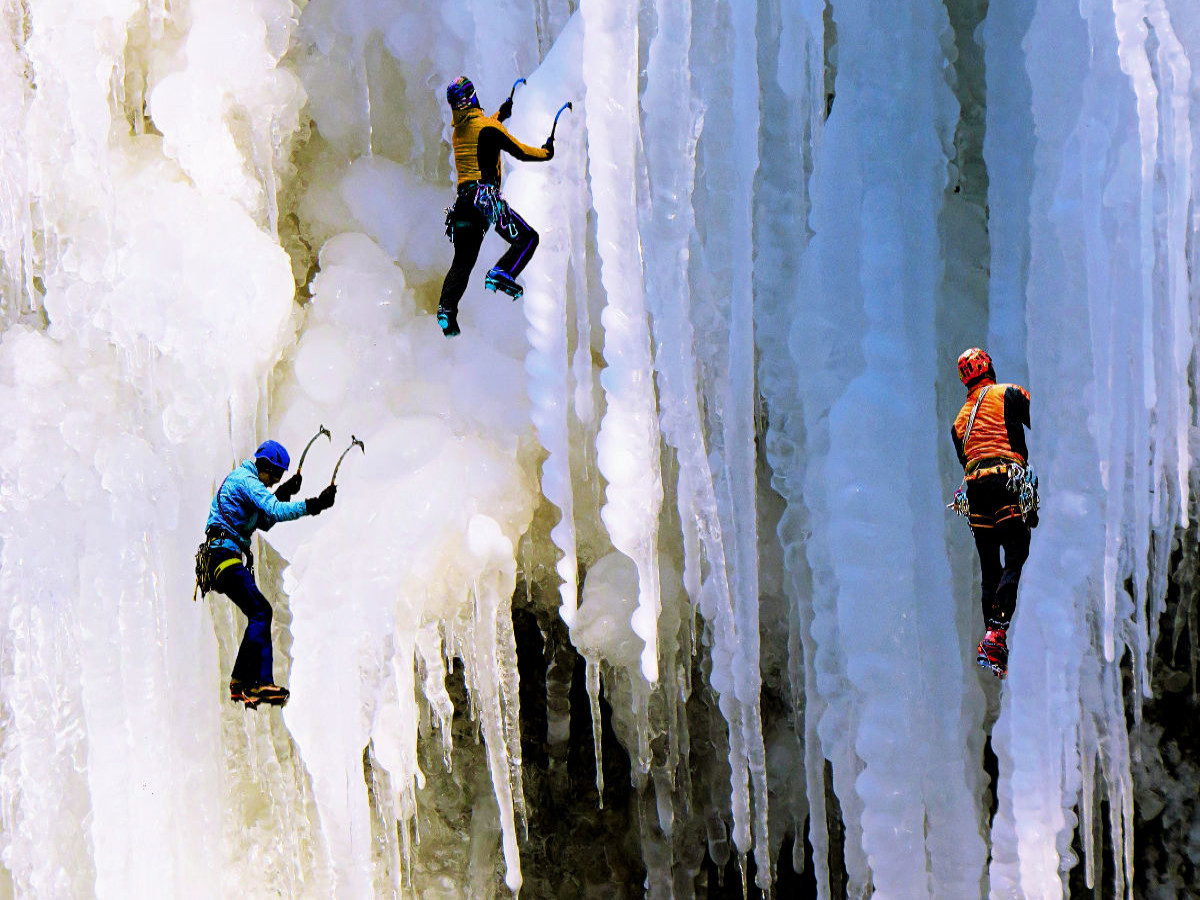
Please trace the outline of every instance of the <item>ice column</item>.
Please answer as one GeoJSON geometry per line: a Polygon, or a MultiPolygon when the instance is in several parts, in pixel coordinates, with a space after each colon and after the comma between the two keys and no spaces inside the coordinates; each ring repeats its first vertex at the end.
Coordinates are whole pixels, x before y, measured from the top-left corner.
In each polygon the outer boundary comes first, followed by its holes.
{"type": "MultiPolygon", "coordinates": [[[[1032,452],[1042,478],[1045,510],[1024,579],[1013,636],[1012,675],[992,740],[1001,762],[1001,806],[993,826],[992,896],[1020,890],[1025,897],[1058,897],[1065,888],[1078,807],[1089,882],[1096,877],[1094,814],[1099,773],[1111,812],[1113,893],[1130,896],[1132,795],[1120,661],[1127,647],[1133,655],[1135,718],[1148,680],[1146,667],[1166,580],[1166,551],[1187,499],[1184,446],[1188,420],[1187,364],[1195,345],[1187,299],[1184,209],[1195,200],[1190,123],[1191,64],[1180,36],[1190,33],[1162,3],[1120,3],[1072,12],[1039,3],[1024,39],[1036,137],[1028,241],[1032,249],[1027,292],[1028,358],[1035,413],[1032,452]]],[[[1011,45],[1021,34],[996,34],[1011,45]]]]}
{"type": "Polygon", "coordinates": [[[759,131],[759,112],[755,8],[748,4],[703,3],[694,7],[692,60],[696,92],[706,112],[696,162],[705,176],[696,191],[698,245],[691,261],[692,314],[703,361],[700,367],[715,496],[730,584],[730,609],[718,606],[710,622],[714,643],[712,680],[729,727],[734,843],[743,854],[749,850],[753,832],[760,882],[770,878],[771,862],[767,837],[765,759],[759,703],[759,665],[754,363],[752,268],[753,250],[753,184],[759,160],[757,142],[749,139],[759,131]]]}
{"type": "MultiPolygon", "coordinates": [[[[799,291],[799,262],[808,240],[809,180],[825,119],[823,3],[811,2],[800,4],[781,3],[771,16],[760,12],[759,41],[763,152],[756,181],[755,342],[759,353],[758,384],[768,412],[764,451],[773,471],[772,487],[787,502],[777,528],[784,564],[783,593],[792,610],[789,673],[795,715],[804,725],[796,730],[804,756],[804,804],[809,809],[808,838],[812,846],[818,896],[829,897],[828,846],[825,812],[824,758],[816,728],[823,708],[823,697],[817,689],[812,636],[811,575],[805,555],[804,534],[810,527],[803,491],[805,434],[802,420],[801,383],[788,344],[788,333],[804,321],[807,310],[799,291]],[[804,148],[799,160],[791,148],[804,148]]],[[[793,864],[797,871],[803,862],[803,824],[797,821],[793,864]]]]}
{"type": "MultiPolygon", "coordinates": [[[[547,455],[542,467],[542,495],[559,508],[561,515],[550,536],[561,555],[556,567],[560,579],[561,614],[568,627],[574,623],[578,588],[575,518],[571,465],[570,418],[573,389],[568,342],[567,291],[573,254],[586,237],[586,222],[576,198],[586,182],[584,132],[568,110],[556,136],[556,156],[549,164],[525,166],[508,176],[505,193],[521,214],[541,228],[536,264],[527,270],[522,306],[529,324],[527,332],[530,347],[525,360],[534,424],[547,455]]],[[[579,68],[582,45],[583,26],[579,16],[572,18],[543,63],[522,89],[520,109],[511,126],[520,134],[531,134],[551,121],[559,106],[557,99],[582,96],[582,74],[579,68]]]]}
{"type": "Polygon", "coordinates": [[[928,524],[944,521],[936,465],[938,430],[913,430],[911,422],[935,420],[933,391],[937,363],[932,295],[941,279],[936,227],[957,106],[942,75],[946,63],[940,39],[949,26],[940,3],[896,4],[882,13],[877,4],[839,3],[833,9],[838,39],[836,94],[821,148],[807,273],[820,297],[807,335],[792,334],[792,348],[813,392],[804,412],[811,458],[807,497],[824,521],[823,535],[808,546],[814,579],[817,685],[829,703],[819,728],[847,821],[860,822],[864,862],[847,846],[847,867],[853,883],[869,875],[878,897],[965,897],[977,891],[985,848],[977,835],[978,812],[967,788],[966,731],[960,719],[963,651],[956,629],[943,536],[928,524]],[[846,780],[852,777],[860,811],[846,780]]]}
{"type": "Polygon", "coordinates": [[[1030,269],[1027,293],[1030,387],[1035,399],[1032,438],[1044,489],[1042,517],[1052,526],[1035,533],[1033,552],[1025,570],[1011,642],[1010,668],[1001,715],[993,729],[992,744],[1000,762],[999,807],[992,826],[991,897],[1060,898],[1063,890],[1059,859],[1076,821],[1072,810],[1079,788],[1078,753],[1063,753],[1079,729],[1078,689],[1084,656],[1094,656],[1092,627],[1084,610],[1099,599],[1103,539],[1097,447],[1084,421],[1088,413],[1077,398],[1092,380],[1092,336],[1087,317],[1082,239],[1072,219],[1052,211],[1068,197],[1081,200],[1079,172],[1072,160],[1076,114],[1083,104],[1089,54],[1088,35],[1076,11],[1037,7],[1026,39],[1037,141],[1033,150],[1034,178],[1030,204],[1030,269]],[[1044,447],[1035,442],[1044,424],[1054,423],[1055,439],[1044,447]],[[1048,389],[1069,376],[1072,392],[1048,389]]]}
{"type": "Polygon", "coordinates": [[[635,184],[630,174],[636,171],[638,142],[637,95],[637,22],[634,7],[595,0],[583,0],[580,10],[584,23],[583,73],[587,99],[589,172],[597,222],[597,240],[607,304],[602,315],[606,367],[601,375],[607,406],[597,439],[598,465],[607,482],[606,501],[601,514],[614,546],[633,560],[639,571],[639,600],[633,616],[633,629],[645,642],[641,665],[643,676],[652,682],[658,679],[658,650],[659,576],[657,554],[658,514],[662,496],[659,468],[659,432],[653,387],[649,328],[642,281],[635,184]]]}
{"type": "MultiPolygon", "coordinates": [[[[143,86],[152,94],[162,72],[188,70],[187,24],[144,4],[109,1],[85,4],[38,2],[23,4],[14,43],[24,67],[2,76],[37,83],[23,110],[25,154],[3,156],[0,182],[17,188],[3,221],[5,249],[26,241],[22,273],[6,255],[13,281],[40,292],[45,315],[5,331],[0,347],[1,396],[18,405],[4,416],[0,539],[6,667],[0,686],[6,710],[0,787],[7,818],[4,853],[17,892],[69,897],[210,896],[227,885],[224,764],[243,750],[221,733],[216,645],[206,605],[192,603],[191,561],[215,472],[229,471],[231,437],[239,451],[252,444],[261,383],[288,332],[294,288],[286,257],[256,221],[262,209],[242,194],[235,201],[198,177],[143,122],[143,86]],[[45,715],[30,716],[30,701],[47,704],[45,715]],[[167,29],[178,40],[156,42],[167,29]]],[[[249,32],[234,80],[270,81],[282,90],[273,96],[240,96],[246,121],[275,123],[280,147],[288,136],[286,111],[299,105],[293,81],[270,78],[278,58],[266,36],[288,34],[264,5],[235,18],[249,32]]],[[[230,99],[230,85],[209,72],[192,83],[193,112],[230,99]]],[[[150,103],[165,119],[188,117],[165,96],[150,103]]],[[[254,170],[252,146],[240,143],[236,171],[254,170]]],[[[268,194],[271,176],[262,170],[251,178],[268,194]]]]}
{"type": "MultiPolygon", "coordinates": [[[[0,118],[6,125],[0,133],[0,170],[6,175],[0,183],[0,257],[4,261],[0,294],[0,324],[5,326],[35,307],[32,258],[34,251],[30,176],[26,138],[26,112],[33,86],[26,76],[27,56],[22,38],[13,32],[0,46],[0,118]]],[[[4,11],[10,29],[15,30],[20,18],[14,14],[11,4],[6,4],[4,11]]]]}

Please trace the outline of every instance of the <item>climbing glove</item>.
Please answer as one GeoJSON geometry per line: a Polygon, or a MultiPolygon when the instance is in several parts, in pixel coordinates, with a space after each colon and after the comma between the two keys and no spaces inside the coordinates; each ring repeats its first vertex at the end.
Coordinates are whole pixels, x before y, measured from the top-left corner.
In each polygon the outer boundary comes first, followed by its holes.
{"type": "Polygon", "coordinates": [[[302,477],[299,472],[280,485],[275,494],[276,498],[281,501],[290,501],[300,489],[302,484],[302,477]]]}
{"type": "Polygon", "coordinates": [[[552,159],[554,155],[554,138],[550,137],[542,146],[542,148],[548,151],[547,159],[552,159]]]}
{"type": "Polygon", "coordinates": [[[336,485],[329,485],[324,489],[315,497],[310,498],[305,501],[307,514],[312,515],[316,515],[333,506],[335,501],[336,489],[336,485]]]}
{"type": "Polygon", "coordinates": [[[512,99],[506,99],[500,106],[496,116],[498,121],[503,122],[511,116],[512,112],[513,103],[512,99]]]}

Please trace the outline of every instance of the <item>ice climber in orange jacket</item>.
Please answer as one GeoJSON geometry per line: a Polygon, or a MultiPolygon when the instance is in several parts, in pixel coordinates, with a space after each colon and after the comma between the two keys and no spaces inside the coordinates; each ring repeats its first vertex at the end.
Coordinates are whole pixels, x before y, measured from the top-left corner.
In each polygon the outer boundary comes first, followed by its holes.
{"type": "Polygon", "coordinates": [[[964,467],[969,521],[980,559],[982,582],[982,606],[987,631],[977,650],[978,664],[1003,678],[1006,673],[1008,651],[1005,635],[1014,615],[1019,579],[1030,548],[1030,530],[1037,525],[1036,481],[1028,471],[1028,453],[1024,429],[1030,426],[1030,395],[1026,389],[1016,384],[998,384],[991,358],[983,349],[969,348],[958,359],[958,372],[969,393],[953,424],[951,434],[959,460],[964,467]]]}

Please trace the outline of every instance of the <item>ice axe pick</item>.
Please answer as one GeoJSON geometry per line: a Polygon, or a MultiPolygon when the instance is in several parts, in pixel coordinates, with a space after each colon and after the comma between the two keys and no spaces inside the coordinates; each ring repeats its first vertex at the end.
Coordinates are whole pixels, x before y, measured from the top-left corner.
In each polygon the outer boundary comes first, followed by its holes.
{"type": "Polygon", "coordinates": [[[300,474],[306,457],[309,450],[319,437],[323,435],[331,441],[331,433],[321,424],[319,428],[318,432],[312,437],[305,447],[300,458],[297,469],[297,474],[300,474]]]}
{"type": "Polygon", "coordinates": [[[553,141],[558,119],[565,110],[573,110],[572,102],[568,101],[558,110],[554,118],[551,134],[548,141],[553,141]]]}
{"type": "Polygon", "coordinates": [[[365,455],[365,444],[353,435],[351,435],[352,439],[351,444],[343,451],[336,464],[331,478],[330,487],[335,484],[337,474],[341,464],[347,454],[357,445],[365,455]]]}

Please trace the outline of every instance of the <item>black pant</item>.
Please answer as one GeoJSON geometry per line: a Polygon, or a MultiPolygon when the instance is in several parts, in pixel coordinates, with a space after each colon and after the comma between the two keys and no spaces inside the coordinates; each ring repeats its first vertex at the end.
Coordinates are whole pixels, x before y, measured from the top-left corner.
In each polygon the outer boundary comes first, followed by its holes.
{"type": "MultiPolygon", "coordinates": [[[[234,664],[231,680],[247,686],[273,683],[273,661],[271,639],[272,608],[257,587],[251,574],[238,558],[237,562],[222,571],[213,584],[215,589],[230,598],[249,620],[234,664]]],[[[214,555],[214,568],[226,560],[235,558],[230,554],[214,555]]]]}
{"type": "Polygon", "coordinates": [[[973,535],[980,560],[982,585],[981,600],[985,621],[1009,625],[1014,612],[1022,568],[1029,555],[1030,529],[1016,510],[1015,497],[1007,488],[1007,475],[991,475],[968,482],[967,488],[973,535]]]}
{"type": "MultiPolygon", "coordinates": [[[[477,260],[483,239],[489,227],[488,220],[474,207],[473,192],[464,192],[459,194],[452,212],[452,227],[454,251],[453,261],[444,281],[438,306],[457,315],[459,301],[466,289],[472,268],[477,260]]],[[[496,231],[510,246],[497,263],[498,267],[514,278],[519,275],[532,257],[539,241],[538,234],[511,207],[503,222],[497,222],[496,231]]]]}

